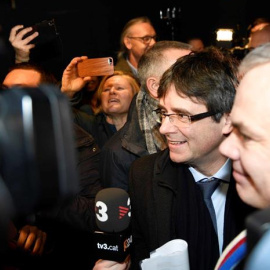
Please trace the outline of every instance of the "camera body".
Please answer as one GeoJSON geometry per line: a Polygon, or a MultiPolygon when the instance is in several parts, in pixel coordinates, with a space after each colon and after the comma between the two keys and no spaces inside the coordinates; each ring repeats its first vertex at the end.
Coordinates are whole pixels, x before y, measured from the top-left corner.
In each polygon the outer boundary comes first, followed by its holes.
{"type": "MultiPolygon", "coordinates": [[[[16,215],[25,216],[36,211],[52,209],[56,206],[69,199],[77,192],[79,187],[78,176],[76,166],[75,146],[72,121],[71,112],[67,98],[56,87],[49,85],[43,85],[37,88],[22,88],[16,87],[4,92],[0,95],[0,150],[1,154],[0,161],[0,175],[8,191],[11,196],[16,215]]],[[[1,213],[1,206],[0,209],[0,218],[2,218],[1,213]]]]}

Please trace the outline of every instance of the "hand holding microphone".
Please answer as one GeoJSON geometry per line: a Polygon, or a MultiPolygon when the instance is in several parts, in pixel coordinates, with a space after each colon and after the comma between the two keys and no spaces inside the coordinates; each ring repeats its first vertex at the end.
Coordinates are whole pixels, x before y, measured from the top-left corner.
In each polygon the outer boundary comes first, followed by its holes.
{"type": "Polygon", "coordinates": [[[116,262],[115,261],[103,260],[102,259],[97,261],[93,269],[94,270],[112,269],[115,270],[124,270],[129,269],[129,262],[126,262],[126,261],[122,263],[116,262]]]}
{"type": "Polygon", "coordinates": [[[109,260],[119,262],[123,262],[129,254],[130,246],[132,242],[132,236],[130,230],[131,209],[130,204],[130,199],[128,194],[125,190],[118,188],[107,188],[102,190],[96,195],[95,204],[95,210],[97,227],[101,230],[99,231],[95,231],[94,236],[94,242],[97,259],[109,260]]]}

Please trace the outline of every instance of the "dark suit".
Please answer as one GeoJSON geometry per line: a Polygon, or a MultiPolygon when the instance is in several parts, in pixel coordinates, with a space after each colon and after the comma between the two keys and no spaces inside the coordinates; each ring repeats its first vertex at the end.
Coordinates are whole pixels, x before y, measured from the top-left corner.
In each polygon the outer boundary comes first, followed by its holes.
{"type": "MultiPolygon", "coordinates": [[[[173,239],[179,238],[187,241],[189,250],[190,270],[213,270],[219,256],[218,241],[206,206],[203,200],[202,195],[191,174],[187,165],[173,163],[169,158],[169,152],[167,148],[164,151],[137,159],[131,166],[129,184],[131,200],[133,240],[132,259],[132,269],[139,269],[139,261],[149,257],[150,252],[173,239]]],[[[240,199],[235,189],[235,181],[231,179],[226,199],[224,233],[224,248],[244,227],[245,217],[254,210],[243,203],[240,199]]]]}

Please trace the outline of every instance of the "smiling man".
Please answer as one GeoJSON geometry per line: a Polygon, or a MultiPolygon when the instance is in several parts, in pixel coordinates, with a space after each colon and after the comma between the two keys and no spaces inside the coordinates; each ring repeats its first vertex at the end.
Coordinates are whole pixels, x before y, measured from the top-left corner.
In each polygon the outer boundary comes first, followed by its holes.
{"type": "Polygon", "coordinates": [[[223,249],[244,227],[244,219],[253,209],[243,203],[238,196],[235,187],[235,181],[232,176],[231,162],[219,152],[219,146],[232,129],[229,115],[233,104],[237,82],[237,62],[230,54],[226,54],[217,48],[209,48],[205,51],[181,57],[162,77],[158,91],[159,109],[155,111],[160,117],[160,131],[167,139],[168,149],[136,160],[131,167],[129,184],[132,210],[133,248],[131,256],[131,269],[140,269],[139,262],[149,256],[151,252],[172,239],[184,239],[188,244],[189,261],[191,270],[206,270],[213,269],[219,256],[223,249]],[[208,209],[203,187],[215,184],[210,197],[215,210],[208,209]]]}

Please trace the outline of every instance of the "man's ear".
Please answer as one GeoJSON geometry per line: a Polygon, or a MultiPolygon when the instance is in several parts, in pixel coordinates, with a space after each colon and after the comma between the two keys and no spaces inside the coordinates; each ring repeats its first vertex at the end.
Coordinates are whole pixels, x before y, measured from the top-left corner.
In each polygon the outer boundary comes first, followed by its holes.
{"type": "Polygon", "coordinates": [[[222,131],[224,135],[229,135],[233,129],[231,118],[231,117],[230,113],[225,113],[223,117],[224,117],[224,121],[225,121],[222,131]]]}
{"type": "Polygon", "coordinates": [[[127,49],[129,49],[133,46],[132,45],[129,38],[127,37],[125,37],[123,41],[127,49]]]}
{"type": "Polygon", "coordinates": [[[146,82],[147,88],[150,94],[153,98],[157,99],[157,93],[159,85],[159,82],[156,77],[149,77],[146,82]]]}

